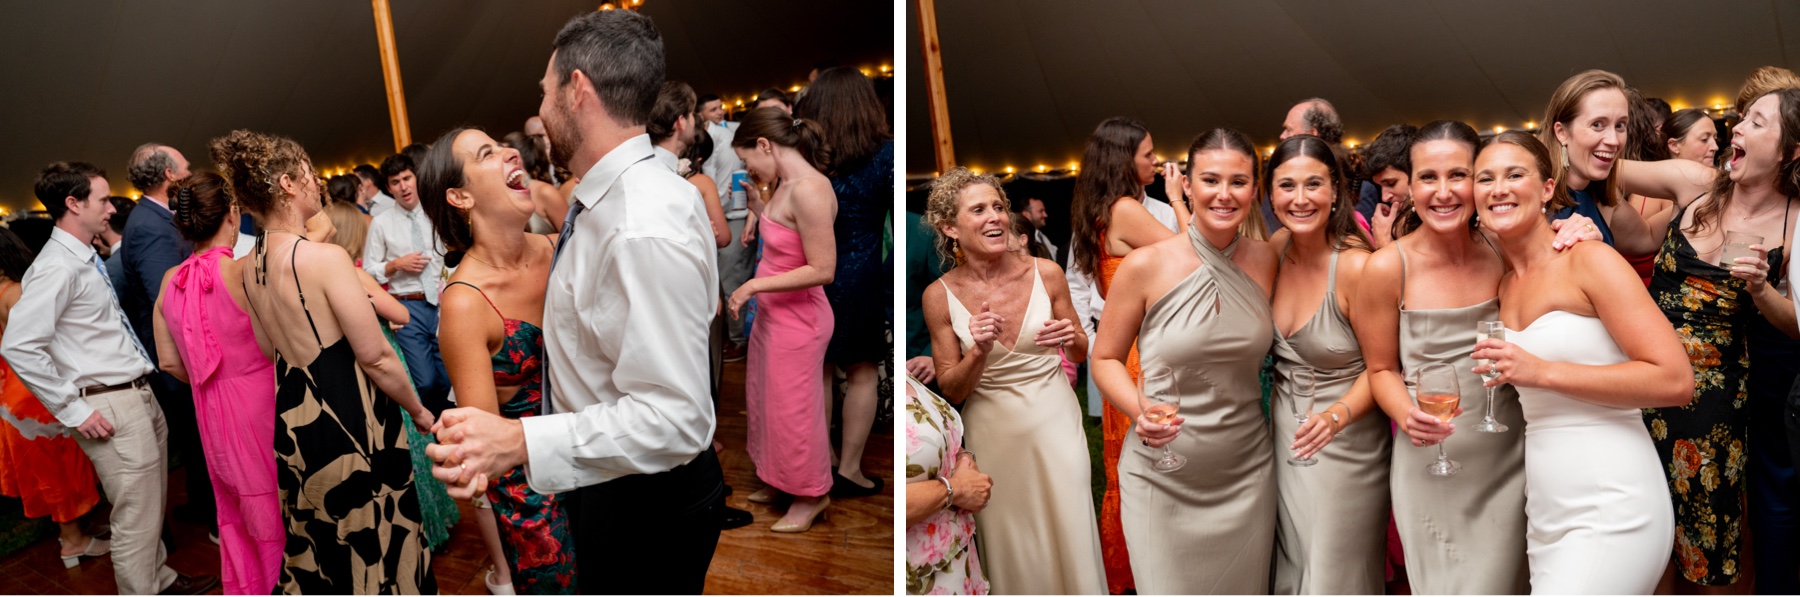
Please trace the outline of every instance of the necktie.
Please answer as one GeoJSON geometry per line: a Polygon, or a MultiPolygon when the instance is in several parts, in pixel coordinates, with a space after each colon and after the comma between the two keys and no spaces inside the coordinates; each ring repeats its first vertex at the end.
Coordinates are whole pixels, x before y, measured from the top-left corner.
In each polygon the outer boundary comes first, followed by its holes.
{"type": "MultiPolygon", "coordinates": [[[[420,210],[416,209],[407,213],[410,229],[412,246],[429,260],[432,255],[433,247],[425,242],[425,235],[422,230],[420,219],[420,210]]],[[[428,263],[426,269],[419,274],[422,293],[426,295],[427,302],[435,306],[438,302],[437,291],[437,281],[430,263],[428,263]]]]}
{"type": "Polygon", "coordinates": [[[99,259],[97,254],[93,254],[90,259],[101,278],[108,286],[111,295],[114,299],[115,310],[124,326],[128,336],[141,357],[147,362],[152,362],[147,352],[136,334],[134,329],[122,308],[118,303],[116,290],[113,286],[108,273],[103,264],[99,259]]]}
{"type": "MultiPolygon", "coordinates": [[[[571,205],[562,228],[559,240],[553,255],[552,276],[566,248],[571,244],[575,229],[576,218],[584,211],[584,204],[577,198],[572,198],[571,205]]],[[[547,415],[554,413],[550,371],[551,359],[545,359],[542,370],[541,393],[541,414],[547,415]]]]}

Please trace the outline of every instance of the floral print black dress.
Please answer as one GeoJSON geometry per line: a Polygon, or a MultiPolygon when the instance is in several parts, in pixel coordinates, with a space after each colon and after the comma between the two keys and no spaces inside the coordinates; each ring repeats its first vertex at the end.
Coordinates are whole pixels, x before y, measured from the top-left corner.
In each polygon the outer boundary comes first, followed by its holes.
{"type": "MultiPolygon", "coordinates": [[[[1655,263],[1649,291],[1680,337],[1693,367],[1695,388],[1692,402],[1684,407],[1644,409],[1644,416],[1668,478],[1677,523],[1675,549],[1681,575],[1691,582],[1704,585],[1727,585],[1738,580],[1748,441],[1747,381],[1750,362],[1746,339],[1750,318],[1759,317],[1746,283],[1715,263],[1703,262],[1680,229],[1683,213],[1674,215],[1655,263]]],[[[1779,246],[1768,253],[1772,265],[1781,263],[1779,246]]]]}
{"type": "MultiPolygon", "coordinates": [[[[493,482],[486,494],[500,523],[498,531],[511,569],[514,589],[520,594],[576,594],[575,558],[567,510],[559,496],[540,494],[529,487],[523,467],[518,467],[493,482]]],[[[544,352],[542,329],[524,320],[507,318],[494,306],[503,323],[505,336],[500,349],[491,359],[496,387],[519,387],[518,391],[499,406],[500,415],[517,419],[538,415],[542,401],[542,367],[544,352]]],[[[475,289],[487,298],[481,289],[465,282],[453,282],[475,289]]]]}

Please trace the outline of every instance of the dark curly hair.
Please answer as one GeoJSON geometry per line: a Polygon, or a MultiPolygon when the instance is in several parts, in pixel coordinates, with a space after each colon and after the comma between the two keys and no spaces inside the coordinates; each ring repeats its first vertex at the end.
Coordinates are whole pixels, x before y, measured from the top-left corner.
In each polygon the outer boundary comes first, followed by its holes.
{"type": "Polygon", "coordinates": [[[234,200],[230,183],[221,175],[211,172],[196,172],[187,178],[175,183],[170,198],[174,224],[183,238],[191,242],[198,242],[213,238],[229,217],[234,200]]]}

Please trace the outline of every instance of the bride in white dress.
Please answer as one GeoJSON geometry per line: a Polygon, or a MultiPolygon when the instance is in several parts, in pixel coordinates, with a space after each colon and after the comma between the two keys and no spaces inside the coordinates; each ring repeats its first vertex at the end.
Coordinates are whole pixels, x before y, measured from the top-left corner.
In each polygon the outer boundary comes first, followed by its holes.
{"type": "MultiPolygon", "coordinates": [[[[1555,192],[1545,148],[1536,138],[1517,131],[1502,133],[1486,144],[1476,160],[1475,193],[1480,222],[1496,236],[1510,268],[1500,287],[1501,317],[1508,329],[1505,340],[1480,340],[1473,356],[1499,374],[1489,385],[1511,384],[1518,390],[1525,420],[1527,543],[1531,588],[1534,594],[1651,594],[1669,561],[1674,529],[1672,505],[1660,463],[1638,409],[1685,405],[1692,395],[1690,362],[1677,337],[1627,262],[1605,243],[1583,242],[1560,254],[1552,248],[1553,231],[1540,211],[1555,192]]],[[[1585,129],[1576,134],[1604,134],[1585,129]]]]}

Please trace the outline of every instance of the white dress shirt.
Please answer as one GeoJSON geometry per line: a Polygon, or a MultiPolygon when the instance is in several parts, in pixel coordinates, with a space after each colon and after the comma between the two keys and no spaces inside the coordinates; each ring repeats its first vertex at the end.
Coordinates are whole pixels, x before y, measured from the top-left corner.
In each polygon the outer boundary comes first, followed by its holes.
{"type": "Polygon", "coordinates": [[[1142,196],[1139,201],[1151,215],[1172,231],[1178,231],[1178,226],[1175,210],[1169,203],[1149,196],[1142,196]]]}
{"type": "Polygon", "coordinates": [[[699,191],[657,158],[647,135],[638,135],[612,150],[584,175],[572,195],[583,208],[550,277],[545,299],[545,359],[553,414],[521,419],[528,455],[527,480],[540,493],[561,492],[630,475],[664,472],[687,463],[710,446],[716,421],[710,393],[709,329],[720,302],[716,250],[699,191]]]}
{"type": "Polygon", "coordinates": [[[379,192],[368,201],[368,214],[372,217],[378,216],[396,206],[396,200],[384,192],[378,191],[379,192]]]}
{"type": "MultiPolygon", "coordinates": [[[[744,164],[731,147],[739,122],[723,121],[718,124],[707,123],[704,130],[711,135],[714,143],[713,152],[703,165],[702,170],[716,182],[722,203],[730,204],[730,175],[733,171],[746,169],[744,164]]],[[[729,210],[726,215],[728,219],[741,219],[746,218],[749,210],[729,210]]]]}
{"type": "Polygon", "coordinates": [[[140,351],[107,277],[96,267],[99,262],[95,249],[58,227],[20,280],[22,295],[10,314],[0,351],[24,384],[62,424],[74,429],[86,421],[95,410],[78,394],[79,388],[126,383],[156,371],[144,352],[140,351]]]}
{"type": "Polygon", "coordinates": [[[1035,238],[1046,250],[1052,261],[1053,261],[1058,252],[1058,248],[1043,231],[1041,229],[1033,231],[1035,238]]]}
{"type": "Polygon", "coordinates": [[[444,268],[443,250],[430,221],[420,205],[415,205],[413,210],[396,207],[372,218],[369,224],[363,255],[363,268],[379,283],[387,285],[390,293],[397,294],[424,293],[430,305],[438,305],[439,282],[444,268]],[[391,260],[419,251],[431,260],[423,271],[417,274],[397,269],[391,277],[385,274],[385,267],[391,260]]]}

